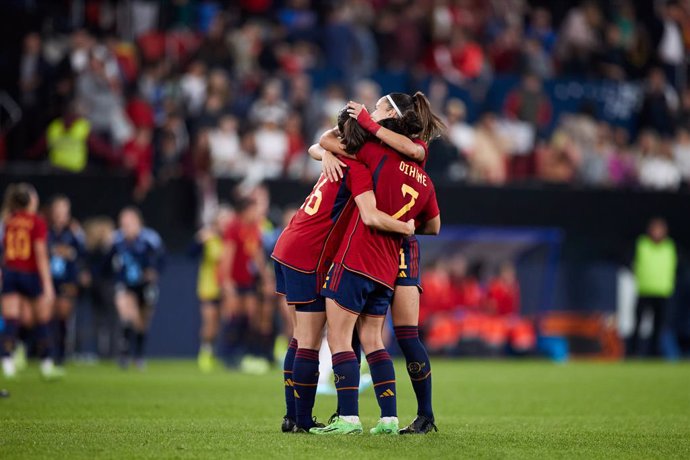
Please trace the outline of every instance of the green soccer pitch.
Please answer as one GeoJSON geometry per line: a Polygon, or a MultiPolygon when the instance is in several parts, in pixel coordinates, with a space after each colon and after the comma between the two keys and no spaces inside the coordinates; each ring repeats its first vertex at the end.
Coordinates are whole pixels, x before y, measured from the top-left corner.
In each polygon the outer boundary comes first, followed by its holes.
{"type": "MultiPolygon", "coordinates": [[[[232,458],[325,459],[546,458],[690,458],[690,363],[674,364],[637,362],[620,364],[576,363],[561,365],[536,361],[433,361],[434,403],[439,432],[423,436],[373,436],[321,437],[280,433],[280,424],[284,412],[282,378],[278,371],[259,377],[220,371],[202,376],[191,361],[153,361],[146,372],[122,372],[113,365],[71,366],[66,380],[49,384],[40,380],[35,364],[16,381],[0,381],[0,388],[8,388],[11,397],[0,399],[0,459],[27,458],[232,458]]],[[[399,414],[402,426],[412,419],[416,406],[403,363],[397,360],[399,414]]],[[[374,424],[378,411],[371,388],[360,396],[361,414],[366,432],[374,424]]],[[[315,414],[325,421],[335,408],[335,396],[318,397],[315,414]]]]}

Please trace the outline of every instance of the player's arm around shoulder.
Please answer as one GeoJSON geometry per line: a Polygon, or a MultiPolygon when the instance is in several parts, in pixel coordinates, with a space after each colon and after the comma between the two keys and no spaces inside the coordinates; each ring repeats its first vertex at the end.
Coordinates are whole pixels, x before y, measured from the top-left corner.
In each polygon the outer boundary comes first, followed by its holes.
{"type": "Polygon", "coordinates": [[[356,196],[355,199],[362,221],[367,226],[382,231],[398,233],[408,236],[414,233],[414,220],[410,220],[406,222],[402,222],[379,210],[376,206],[376,198],[372,189],[356,196]]]}

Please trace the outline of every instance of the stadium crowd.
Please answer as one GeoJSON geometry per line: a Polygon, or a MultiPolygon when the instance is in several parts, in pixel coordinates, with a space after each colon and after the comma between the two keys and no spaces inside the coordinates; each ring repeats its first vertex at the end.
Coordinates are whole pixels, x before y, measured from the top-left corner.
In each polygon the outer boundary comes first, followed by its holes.
{"type": "Polygon", "coordinates": [[[445,114],[449,133],[432,144],[428,169],[433,179],[498,184],[521,180],[602,186],[678,189],[690,181],[690,90],[687,84],[687,55],[690,44],[690,5],[687,1],[643,2],[624,0],[609,2],[584,1],[565,9],[564,2],[445,0],[414,2],[402,0],[350,0],[339,2],[245,0],[229,4],[213,1],[75,1],[38,3],[27,13],[18,1],[8,6],[7,18],[26,22],[26,30],[5,33],[10,42],[21,40],[21,50],[4,50],[2,110],[7,114],[1,130],[0,158],[11,166],[32,160],[31,169],[44,167],[77,173],[90,169],[124,170],[136,178],[133,196],[141,200],[154,185],[182,176],[196,179],[202,192],[212,196],[214,178],[240,178],[251,184],[281,176],[312,181],[320,172],[308,159],[306,149],[350,98],[371,107],[383,91],[378,81],[394,81],[408,88],[426,87],[435,111],[445,114]],[[594,103],[584,102],[577,111],[555,115],[553,96],[544,87],[552,78],[638,82],[640,95],[630,127],[605,121],[594,103]],[[507,75],[521,76],[519,82],[507,95],[501,107],[468,114],[467,103],[483,99],[494,80],[507,75]]]}

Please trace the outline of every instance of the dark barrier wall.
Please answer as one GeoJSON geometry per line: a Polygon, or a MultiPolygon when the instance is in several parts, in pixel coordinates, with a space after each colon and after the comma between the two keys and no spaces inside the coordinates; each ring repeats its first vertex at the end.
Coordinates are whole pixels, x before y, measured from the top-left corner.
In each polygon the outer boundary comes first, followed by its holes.
{"type": "MultiPolygon", "coordinates": [[[[649,217],[659,215],[668,219],[672,235],[678,244],[683,262],[690,246],[690,194],[610,190],[594,190],[524,185],[499,188],[464,185],[439,185],[437,189],[444,224],[460,225],[534,227],[554,227],[562,229],[564,236],[555,300],[551,308],[583,310],[613,310],[616,304],[615,287],[617,267],[629,262],[635,237],[644,230],[649,217]]],[[[195,231],[196,199],[194,183],[188,180],[176,180],[155,189],[141,205],[148,224],[160,232],[172,254],[162,281],[160,307],[153,324],[151,351],[158,355],[191,355],[197,347],[198,317],[194,286],[196,282],[196,261],[183,255],[195,231]]],[[[11,182],[23,180],[35,184],[43,200],[58,192],[72,198],[75,217],[82,219],[96,215],[116,216],[119,209],[132,202],[129,195],[132,184],[130,179],[120,176],[87,176],[25,175],[0,173],[0,193],[11,182]]],[[[268,184],[274,205],[300,204],[313,185],[289,181],[276,181],[268,184]]],[[[235,182],[221,181],[217,188],[221,197],[230,197],[235,182]]]]}

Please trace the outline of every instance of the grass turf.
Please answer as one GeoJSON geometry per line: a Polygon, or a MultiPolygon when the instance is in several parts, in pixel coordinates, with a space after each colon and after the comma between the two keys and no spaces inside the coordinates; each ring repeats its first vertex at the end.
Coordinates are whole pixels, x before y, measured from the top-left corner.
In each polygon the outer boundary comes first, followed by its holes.
{"type": "MultiPolygon", "coordinates": [[[[337,458],[690,458],[690,365],[648,362],[616,364],[578,363],[557,365],[546,362],[486,362],[434,360],[434,401],[439,432],[427,436],[385,437],[363,436],[331,437],[283,434],[278,430],[284,410],[281,376],[277,370],[262,378],[220,371],[201,376],[192,362],[153,361],[145,373],[123,372],[112,365],[89,367],[71,366],[65,382],[42,383],[34,365],[15,382],[0,382],[0,388],[10,389],[11,397],[0,400],[0,458],[337,458]]],[[[410,422],[417,407],[402,362],[396,362],[400,424],[410,422]]],[[[361,412],[366,432],[377,419],[377,408],[371,388],[361,396],[361,412]]],[[[325,420],[335,408],[335,397],[317,397],[316,415],[325,420]]]]}

